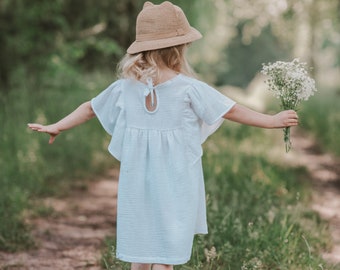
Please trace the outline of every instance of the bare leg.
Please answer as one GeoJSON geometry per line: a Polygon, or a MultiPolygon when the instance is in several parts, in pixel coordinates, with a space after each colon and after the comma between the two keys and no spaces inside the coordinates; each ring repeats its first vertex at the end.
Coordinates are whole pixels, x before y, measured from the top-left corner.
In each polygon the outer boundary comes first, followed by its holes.
{"type": "Polygon", "coordinates": [[[132,263],[131,266],[131,270],[150,270],[151,268],[151,264],[146,264],[136,263],[132,263]]]}
{"type": "Polygon", "coordinates": [[[171,265],[170,265],[154,264],[152,268],[152,270],[173,270],[173,266],[171,265]]]}

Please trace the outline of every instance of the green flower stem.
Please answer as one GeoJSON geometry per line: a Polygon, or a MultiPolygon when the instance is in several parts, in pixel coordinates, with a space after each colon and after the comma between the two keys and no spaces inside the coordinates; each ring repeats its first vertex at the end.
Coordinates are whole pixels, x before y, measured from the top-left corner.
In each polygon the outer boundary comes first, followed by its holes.
{"type": "Polygon", "coordinates": [[[290,150],[292,145],[290,139],[290,127],[287,127],[283,129],[284,135],[284,139],[286,152],[287,154],[290,150]]]}

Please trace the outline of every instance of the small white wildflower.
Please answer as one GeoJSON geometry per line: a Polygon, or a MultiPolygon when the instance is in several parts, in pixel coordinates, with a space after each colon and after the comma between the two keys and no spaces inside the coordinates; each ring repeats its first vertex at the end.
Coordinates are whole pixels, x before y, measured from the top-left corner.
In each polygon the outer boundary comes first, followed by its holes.
{"type": "Polygon", "coordinates": [[[300,193],[298,191],[296,194],[296,200],[299,201],[300,199],[300,193]]]}
{"type": "Polygon", "coordinates": [[[206,247],[204,250],[204,253],[207,261],[208,263],[213,260],[217,257],[216,248],[213,246],[209,251],[206,247]]]}
{"type": "Polygon", "coordinates": [[[241,270],[245,270],[252,269],[250,270],[257,269],[264,269],[263,266],[264,266],[262,262],[259,258],[255,257],[253,258],[247,262],[243,262],[243,265],[241,266],[241,270]]]}

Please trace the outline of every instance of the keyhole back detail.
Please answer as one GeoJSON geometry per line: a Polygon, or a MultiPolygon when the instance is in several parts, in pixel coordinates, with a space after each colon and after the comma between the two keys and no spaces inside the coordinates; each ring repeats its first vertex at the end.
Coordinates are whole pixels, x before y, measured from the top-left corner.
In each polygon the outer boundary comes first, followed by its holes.
{"type": "Polygon", "coordinates": [[[147,81],[147,88],[145,92],[144,93],[145,98],[144,102],[145,108],[149,113],[151,113],[155,112],[158,107],[158,99],[157,94],[154,87],[153,82],[151,78],[148,78],[147,81]]]}
{"type": "Polygon", "coordinates": [[[155,112],[158,107],[158,99],[157,95],[155,91],[154,91],[145,97],[145,107],[148,112],[155,112]]]}

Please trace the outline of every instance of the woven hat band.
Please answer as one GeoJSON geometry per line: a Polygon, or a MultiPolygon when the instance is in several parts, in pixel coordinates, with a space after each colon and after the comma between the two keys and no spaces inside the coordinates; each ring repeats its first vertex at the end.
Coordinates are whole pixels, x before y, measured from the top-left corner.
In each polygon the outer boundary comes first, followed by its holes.
{"type": "Polygon", "coordinates": [[[155,40],[169,38],[177,36],[181,36],[185,35],[185,31],[181,28],[180,28],[175,31],[166,33],[158,33],[156,37],[153,33],[138,34],[136,38],[136,41],[140,42],[145,41],[155,40]]]}

